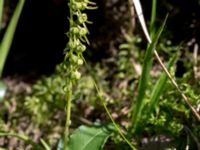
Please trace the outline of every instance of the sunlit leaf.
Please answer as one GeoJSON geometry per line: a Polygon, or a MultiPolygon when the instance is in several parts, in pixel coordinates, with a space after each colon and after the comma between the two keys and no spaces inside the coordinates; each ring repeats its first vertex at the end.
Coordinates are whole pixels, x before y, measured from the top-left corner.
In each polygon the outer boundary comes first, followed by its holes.
{"type": "MultiPolygon", "coordinates": [[[[74,131],[74,132],[70,137],[69,141],[68,150],[102,150],[104,145],[109,137],[114,131],[114,127],[112,125],[102,126],[85,126],[83,125],[74,131]]],[[[58,146],[57,150],[63,150],[63,140],[61,139],[58,146]]]]}

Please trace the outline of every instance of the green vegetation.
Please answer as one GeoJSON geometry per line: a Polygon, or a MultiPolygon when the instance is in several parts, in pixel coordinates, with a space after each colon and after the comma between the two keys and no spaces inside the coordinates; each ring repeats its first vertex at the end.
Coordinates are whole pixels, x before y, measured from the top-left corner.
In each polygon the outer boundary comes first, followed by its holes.
{"type": "MultiPolygon", "coordinates": [[[[24,0],[20,0],[18,4],[10,22],[7,29],[5,34],[0,44],[0,78],[1,79],[5,63],[9,50],[11,46],[14,35],[19,18],[25,2],[24,0]]],[[[0,3],[0,32],[1,30],[2,21],[3,16],[3,12],[4,0],[2,0],[0,3]]],[[[0,92],[0,102],[4,95],[6,88],[4,85],[4,84],[0,79],[0,87],[1,87],[0,92]]]]}
{"type": "MultiPolygon", "coordinates": [[[[43,76],[31,86],[31,92],[20,95],[9,93],[9,96],[5,97],[1,93],[6,91],[4,85],[0,81],[0,100],[3,105],[0,116],[0,138],[7,137],[16,138],[20,141],[24,141],[23,149],[28,145],[33,149],[38,150],[49,150],[53,149],[62,150],[89,150],[112,149],[120,150],[123,149],[145,149],[151,141],[158,145],[164,143],[168,144],[164,149],[186,149],[188,146],[191,149],[200,149],[200,128],[199,123],[200,119],[199,108],[200,101],[199,90],[200,85],[198,72],[196,68],[200,58],[197,53],[191,53],[188,49],[184,57],[191,57],[192,54],[194,60],[183,63],[187,71],[182,78],[175,77],[177,61],[181,58],[181,51],[173,51],[180,48],[181,44],[175,45],[167,40],[166,29],[168,14],[162,22],[160,28],[156,28],[157,0],[152,0],[152,10],[150,24],[150,35],[148,32],[140,3],[139,1],[133,1],[138,18],[147,40],[147,42],[143,41],[140,35],[133,35],[132,31],[124,35],[124,42],[120,44],[117,54],[111,58],[106,58],[105,62],[99,62],[93,63],[84,58],[84,53],[90,43],[88,39],[89,30],[87,27],[88,19],[87,10],[94,9],[98,9],[95,3],[88,0],[72,0],[68,1],[69,13],[68,19],[69,23],[69,29],[66,34],[68,39],[64,53],[64,58],[63,62],[57,65],[54,73],[49,76],[43,76]],[[18,121],[14,118],[21,117],[22,120],[27,115],[29,119],[28,122],[30,129],[37,129],[37,139],[32,138],[32,135],[27,135],[27,131],[17,133],[18,121]],[[12,101],[8,101],[8,98],[18,100],[23,103],[17,103],[16,109],[20,111],[6,121],[3,119],[3,115],[11,106],[12,101]],[[142,42],[147,46],[146,50],[142,50],[142,42]]],[[[19,2],[1,43],[0,48],[0,76],[2,73],[8,53],[10,48],[18,20],[24,4],[25,0],[19,0],[19,2]]],[[[3,0],[0,3],[0,24],[3,16],[3,0]]],[[[129,3],[128,7],[133,6],[129,3]]],[[[8,148],[3,145],[2,148],[8,148]]]]}

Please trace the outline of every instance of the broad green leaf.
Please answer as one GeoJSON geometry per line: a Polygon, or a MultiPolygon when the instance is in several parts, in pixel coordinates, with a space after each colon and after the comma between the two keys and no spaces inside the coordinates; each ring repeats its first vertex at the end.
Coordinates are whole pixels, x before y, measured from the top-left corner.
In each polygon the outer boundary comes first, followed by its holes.
{"type": "Polygon", "coordinates": [[[18,4],[17,5],[13,15],[7,29],[5,34],[2,40],[0,47],[0,78],[2,75],[2,73],[4,66],[9,50],[11,46],[15,31],[20,15],[25,2],[25,0],[19,0],[18,4]]]}
{"type": "Polygon", "coordinates": [[[0,82],[0,103],[2,101],[4,97],[6,92],[6,88],[5,84],[1,81],[0,82]]]}
{"type": "MultiPolygon", "coordinates": [[[[113,125],[103,126],[85,126],[83,125],[74,131],[74,132],[70,137],[69,141],[68,150],[102,150],[104,145],[111,134],[112,133],[114,132],[114,128],[113,125]]],[[[63,150],[63,144],[62,140],[61,140],[58,146],[57,150],[63,150]]]]}
{"type": "Polygon", "coordinates": [[[133,109],[133,129],[135,132],[136,128],[137,130],[138,122],[142,116],[142,111],[145,103],[144,98],[145,100],[145,91],[146,91],[149,80],[150,72],[151,66],[152,68],[152,63],[153,53],[155,49],[160,36],[163,30],[166,23],[167,17],[166,17],[158,31],[155,35],[155,36],[151,44],[147,47],[147,51],[146,51],[143,64],[142,73],[139,81],[138,94],[136,101],[135,107],[133,109]]]}

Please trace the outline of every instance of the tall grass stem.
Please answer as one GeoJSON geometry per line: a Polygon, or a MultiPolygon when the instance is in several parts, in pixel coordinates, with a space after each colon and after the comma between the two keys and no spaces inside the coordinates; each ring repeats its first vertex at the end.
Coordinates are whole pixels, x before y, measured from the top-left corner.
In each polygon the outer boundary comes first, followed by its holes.
{"type": "Polygon", "coordinates": [[[95,81],[94,75],[86,61],[82,55],[82,58],[84,61],[86,65],[86,67],[90,73],[93,79],[93,83],[97,92],[98,96],[99,97],[104,108],[108,116],[112,122],[115,128],[119,134],[122,138],[130,147],[131,148],[134,150],[136,150],[136,149],[131,143],[125,136],[121,130],[118,126],[114,119],[113,118],[107,107],[104,99],[102,95],[96,82],[95,81]]]}

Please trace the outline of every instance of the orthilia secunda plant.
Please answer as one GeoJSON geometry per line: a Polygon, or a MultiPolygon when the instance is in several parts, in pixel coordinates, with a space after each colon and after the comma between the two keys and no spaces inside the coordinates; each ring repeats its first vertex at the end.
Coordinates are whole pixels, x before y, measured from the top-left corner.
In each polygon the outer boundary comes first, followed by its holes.
{"type": "Polygon", "coordinates": [[[64,135],[64,150],[68,149],[67,148],[68,139],[69,135],[70,118],[71,110],[71,103],[72,89],[78,79],[80,79],[81,75],[79,71],[80,68],[83,64],[83,53],[86,49],[86,44],[90,44],[87,38],[87,35],[89,32],[87,28],[86,23],[89,23],[87,14],[83,12],[84,10],[89,9],[96,9],[95,5],[96,4],[88,0],[70,0],[68,4],[70,13],[69,20],[69,31],[65,34],[67,35],[69,40],[68,41],[66,48],[64,51],[65,55],[64,62],[62,66],[66,71],[65,78],[67,82],[65,83],[67,83],[64,88],[64,90],[66,94],[66,121],[64,135]]]}

